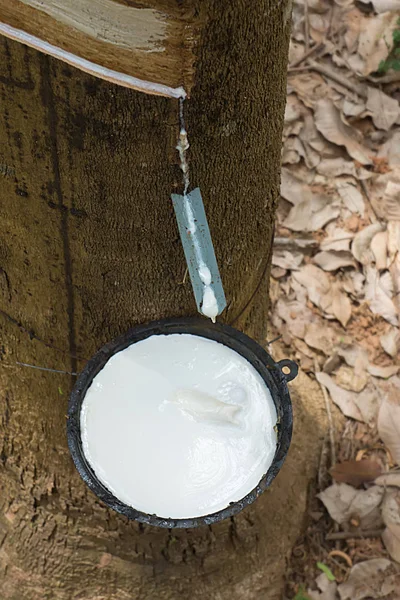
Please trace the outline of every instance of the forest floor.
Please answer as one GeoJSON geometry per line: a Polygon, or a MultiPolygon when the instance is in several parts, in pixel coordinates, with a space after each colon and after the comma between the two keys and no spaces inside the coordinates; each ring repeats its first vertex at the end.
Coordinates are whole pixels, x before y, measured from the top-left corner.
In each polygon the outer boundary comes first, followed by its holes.
{"type": "Polygon", "coordinates": [[[276,232],[271,285],[271,318],[275,331],[281,333],[287,356],[294,358],[309,376],[317,379],[324,394],[330,424],[321,456],[317,480],[310,494],[307,530],[295,547],[288,566],[285,600],[325,600],[400,599],[400,215],[400,0],[295,0],[289,63],[287,104],[285,118],[281,195],[276,232]]]}

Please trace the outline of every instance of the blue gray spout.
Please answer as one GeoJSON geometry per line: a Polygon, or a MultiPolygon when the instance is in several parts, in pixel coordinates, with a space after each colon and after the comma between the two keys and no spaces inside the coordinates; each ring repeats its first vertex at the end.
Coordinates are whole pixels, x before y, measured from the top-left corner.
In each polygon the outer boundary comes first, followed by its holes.
{"type": "Polygon", "coordinates": [[[214,321],[216,316],[221,314],[226,307],[226,300],[205,211],[200,189],[196,188],[188,194],[182,195],[172,194],[172,199],[182,244],[198,311],[214,321]]]}

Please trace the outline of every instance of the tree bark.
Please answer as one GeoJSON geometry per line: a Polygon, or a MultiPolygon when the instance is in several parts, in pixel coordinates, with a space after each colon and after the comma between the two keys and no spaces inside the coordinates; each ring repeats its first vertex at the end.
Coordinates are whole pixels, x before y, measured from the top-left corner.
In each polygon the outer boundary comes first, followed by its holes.
{"type": "MultiPolygon", "coordinates": [[[[308,434],[294,441],[287,464],[269,491],[239,516],[212,527],[176,532],[141,526],[109,510],[88,490],[76,472],[68,452],[65,429],[68,394],[75,377],[19,366],[18,362],[76,373],[99,346],[133,325],[162,317],[196,314],[190,284],[184,281],[185,265],[169,194],[182,188],[176,149],[179,107],[176,100],[148,96],[100,81],[14,42],[0,39],[0,212],[0,343],[1,428],[0,597],[5,600],[108,600],[278,599],[287,555],[300,530],[304,513],[307,483],[315,465],[319,431],[300,405],[296,424],[308,434]]],[[[275,208],[279,192],[279,169],[290,10],[288,3],[266,0],[256,2],[207,0],[194,3],[205,22],[197,52],[195,83],[187,108],[192,185],[201,187],[228,302],[224,320],[263,342],[266,334],[268,281],[275,208]]]]}
{"type": "Polygon", "coordinates": [[[147,87],[147,92],[177,98],[182,95],[182,85],[189,94],[193,81],[193,48],[197,43],[202,21],[193,1],[180,2],[170,0],[78,0],[0,0],[0,34],[4,35],[66,62],[87,72],[112,82],[141,91],[147,87]]]}

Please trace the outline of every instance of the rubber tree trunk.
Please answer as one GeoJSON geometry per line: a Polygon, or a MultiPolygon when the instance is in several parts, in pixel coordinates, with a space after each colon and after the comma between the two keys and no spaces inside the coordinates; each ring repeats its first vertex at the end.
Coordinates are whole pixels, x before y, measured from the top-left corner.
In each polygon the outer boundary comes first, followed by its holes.
{"type": "MultiPolygon", "coordinates": [[[[75,373],[102,344],[135,324],[162,317],[196,313],[189,281],[184,282],[185,265],[169,195],[182,187],[175,145],[178,131],[178,105],[176,100],[148,96],[100,81],[5,38],[0,39],[0,88],[1,92],[0,151],[1,430],[0,597],[4,600],[100,600],[209,599],[278,599],[287,554],[300,529],[306,489],[297,487],[300,460],[292,458],[269,492],[239,516],[213,527],[175,532],[140,526],[105,508],[80,480],[68,452],[65,431],[68,394],[75,377],[18,366],[21,362],[75,373]]],[[[279,192],[279,171],[290,11],[287,1],[259,0],[255,2],[208,0],[199,4],[205,22],[197,50],[195,85],[187,105],[192,185],[201,187],[229,305],[223,319],[263,342],[266,334],[269,271],[275,208],[279,192]]]]}

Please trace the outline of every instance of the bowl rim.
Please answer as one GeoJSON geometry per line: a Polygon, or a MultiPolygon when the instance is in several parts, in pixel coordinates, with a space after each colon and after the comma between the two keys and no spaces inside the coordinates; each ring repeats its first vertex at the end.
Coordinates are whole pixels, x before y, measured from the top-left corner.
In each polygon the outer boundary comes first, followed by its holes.
{"type": "Polygon", "coordinates": [[[276,363],[264,348],[245,334],[223,323],[213,323],[204,319],[195,317],[184,317],[158,320],[132,328],[100,348],[86,364],[79,376],[70,395],[67,419],[67,439],[70,452],[75,465],[81,477],[95,495],[110,508],[127,517],[141,523],[166,528],[190,528],[214,524],[222,520],[235,515],[254,502],[259,495],[269,487],[281,468],[287,455],[291,441],[293,424],[292,407],[287,383],[297,375],[298,366],[293,361],[285,359],[276,363]],[[276,409],[278,418],[276,427],[277,437],[277,447],[272,463],[255,488],[240,500],[231,503],[225,508],[213,513],[199,517],[177,519],[160,517],[154,514],[147,514],[132,507],[119,500],[97,477],[84,455],[80,432],[80,418],[81,408],[85,395],[93,380],[113,355],[125,349],[132,344],[154,335],[166,335],[175,333],[197,335],[223,344],[235,351],[248,360],[261,376],[271,393],[276,409]],[[282,371],[286,367],[289,373],[282,371]]]}

